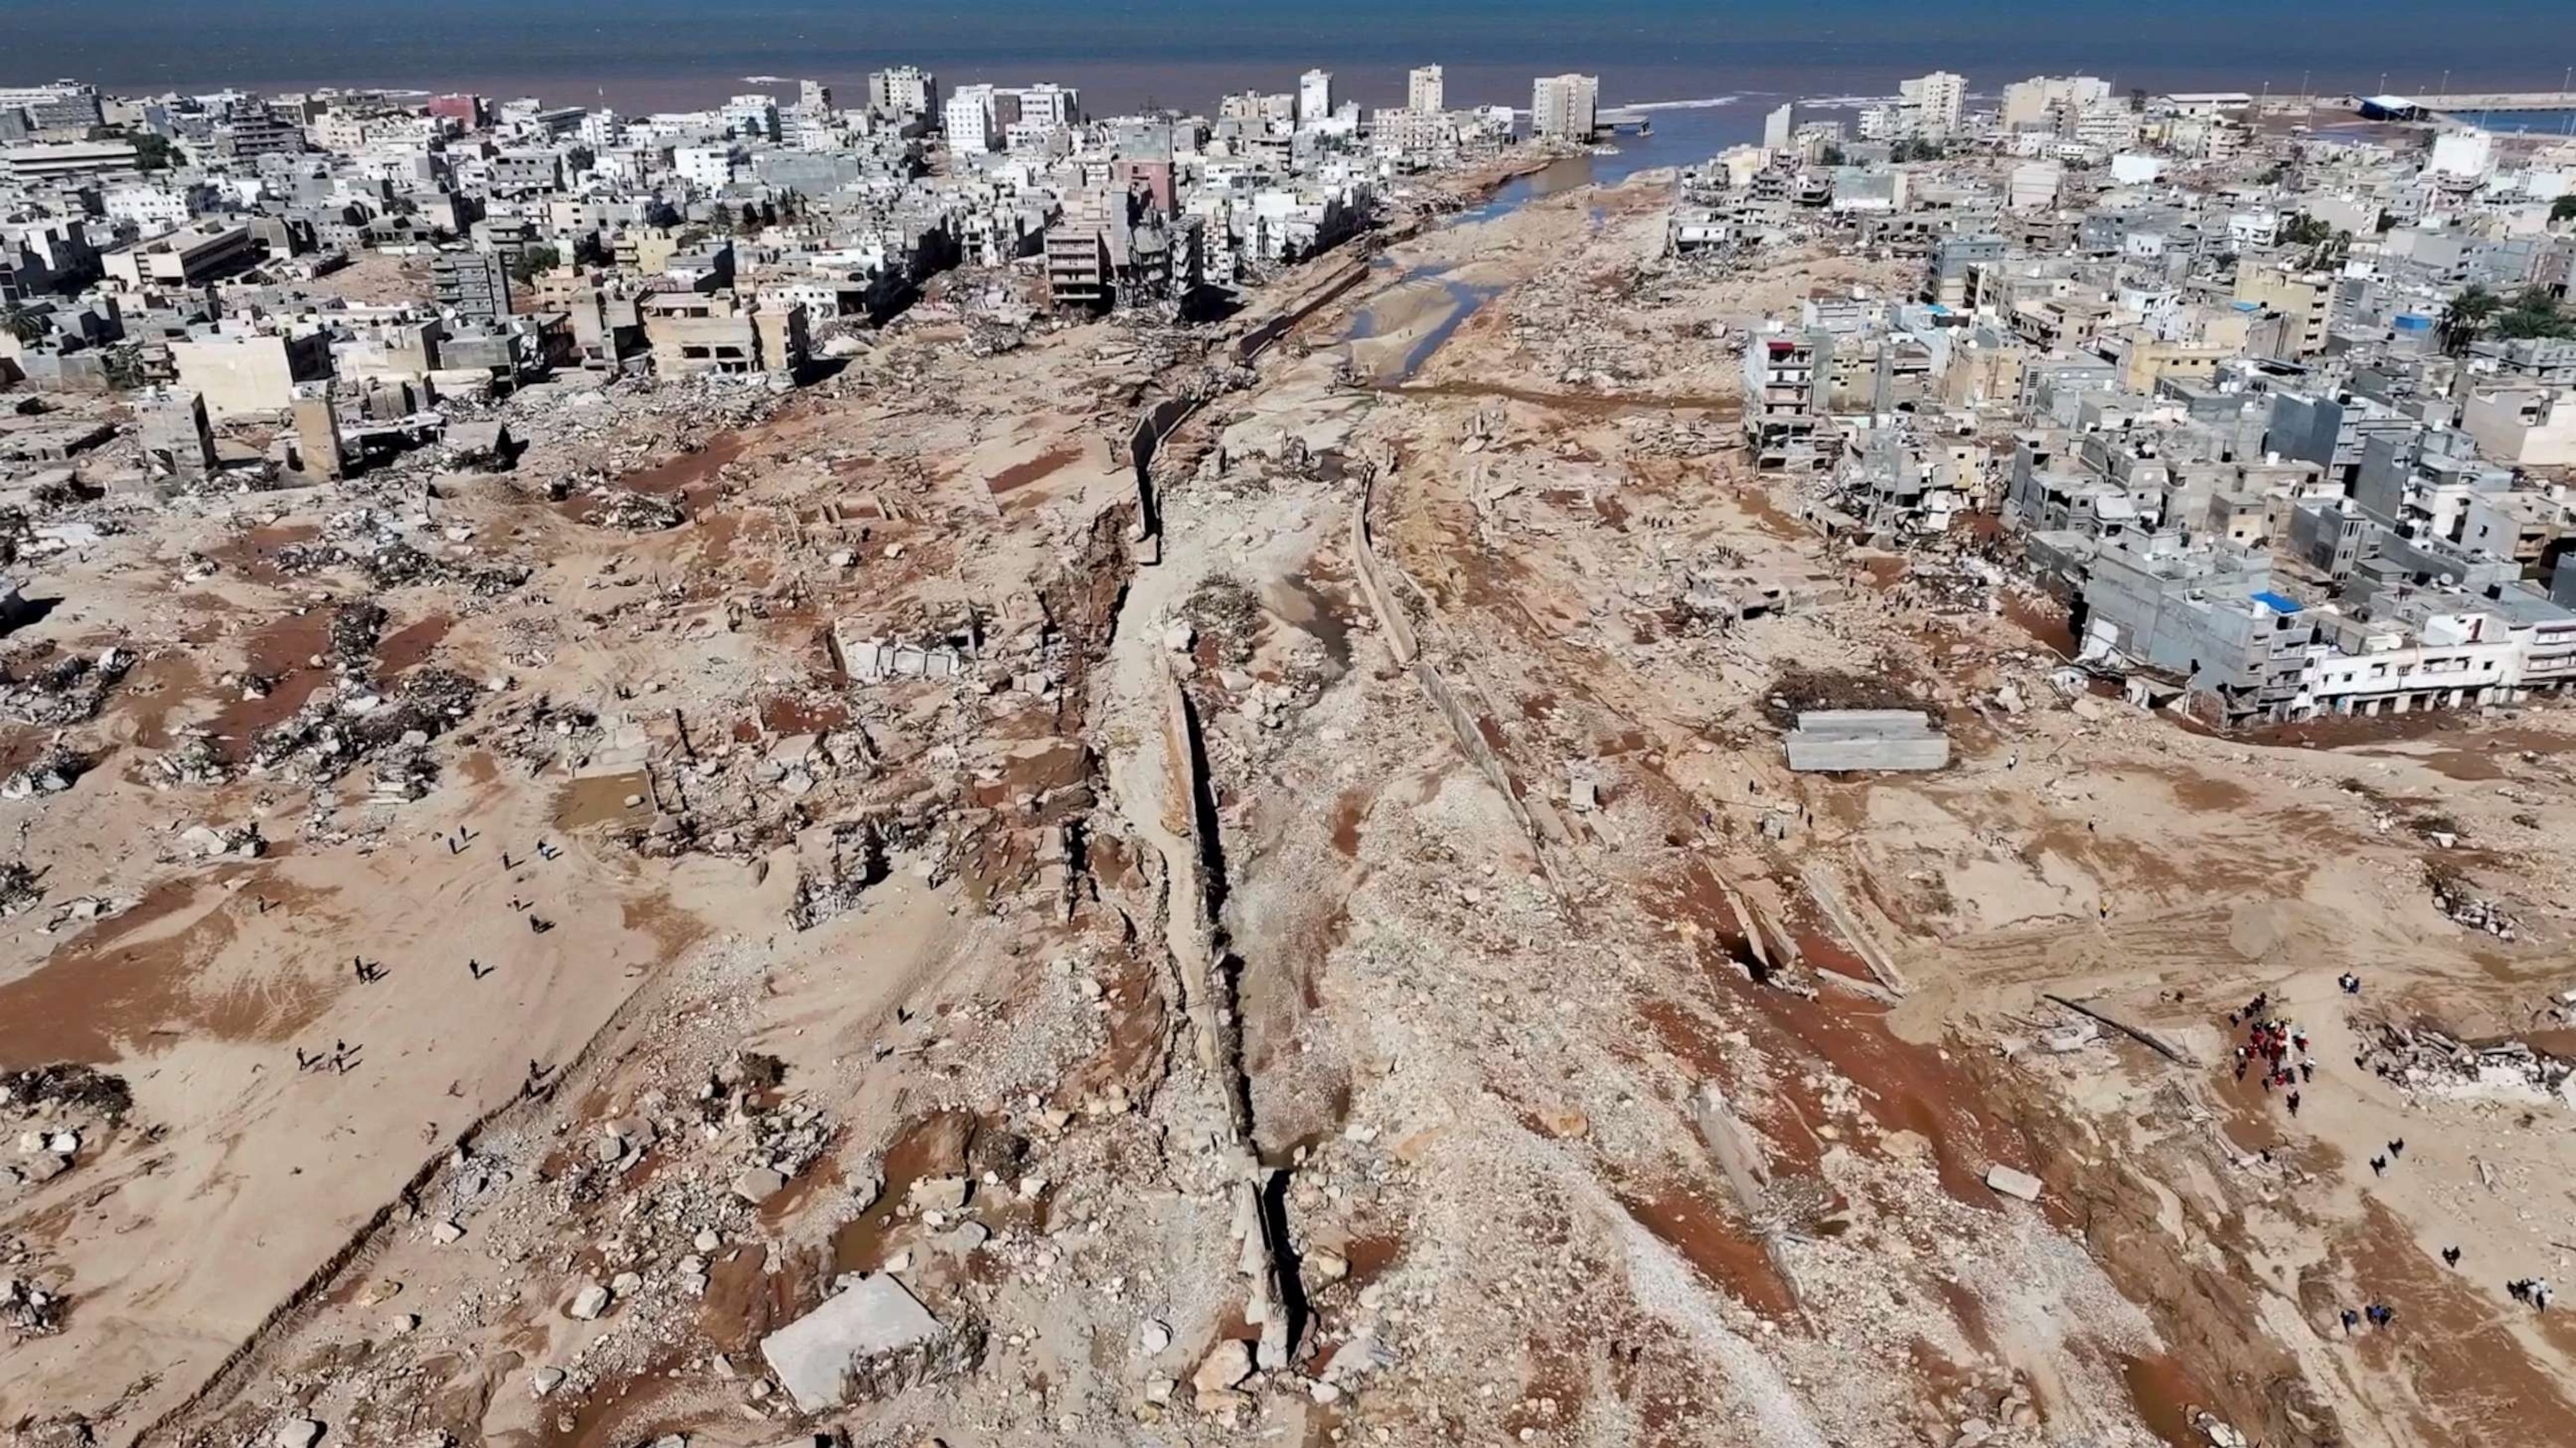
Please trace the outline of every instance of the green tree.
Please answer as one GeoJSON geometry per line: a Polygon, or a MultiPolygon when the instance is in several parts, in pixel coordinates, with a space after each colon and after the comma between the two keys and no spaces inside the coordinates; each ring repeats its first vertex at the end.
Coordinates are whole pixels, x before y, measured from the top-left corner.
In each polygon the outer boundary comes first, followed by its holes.
{"type": "Polygon", "coordinates": [[[139,345],[129,343],[108,347],[101,355],[103,372],[111,387],[121,391],[137,389],[145,385],[147,378],[139,345]]]}
{"type": "Polygon", "coordinates": [[[2465,350],[2468,345],[2504,308],[2504,300],[2482,286],[2471,285],[2458,294],[2447,305],[2436,330],[2445,352],[2455,355],[2465,350]]]}
{"type": "Polygon", "coordinates": [[[555,246],[540,243],[523,248],[509,269],[512,279],[522,284],[529,284],[538,273],[550,270],[561,264],[561,254],[555,246]]]}
{"type": "Polygon", "coordinates": [[[21,304],[13,302],[0,309],[0,329],[4,329],[23,344],[34,344],[44,337],[48,329],[43,319],[21,304]]]}
{"type": "Polygon", "coordinates": [[[2550,213],[2550,221],[2554,223],[2567,220],[2576,219],[2576,193],[2559,197],[2553,202],[2550,213]]]}
{"type": "Polygon", "coordinates": [[[133,133],[129,136],[137,151],[139,168],[146,171],[159,171],[173,169],[183,158],[178,147],[166,137],[149,131],[133,133]]]}
{"type": "Polygon", "coordinates": [[[2532,338],[2562,338],[2576,335],[2576,318],[2562,313],[2555,295],[2545,288],[2536,286],[2524,289],[2514,297],[2510,306],[2495,316],[2492,327],[2496,335],[2509,339],[2532,338]]]}
{"type": "Polygon", "coordinates": [[[2284,245],[2314,247],[2322,244],[2335,235],[2335,229],[2324,220],[2301,213],[2288,218],[2279,229],[2279,239],[2284,245]]]}

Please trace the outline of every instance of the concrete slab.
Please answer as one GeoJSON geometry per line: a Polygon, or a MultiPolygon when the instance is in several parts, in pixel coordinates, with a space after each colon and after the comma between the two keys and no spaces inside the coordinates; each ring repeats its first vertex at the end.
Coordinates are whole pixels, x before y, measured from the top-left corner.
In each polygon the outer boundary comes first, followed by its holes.
{"type": "Polygon", "coordinates": [[[2002,1194],[2011,1196],[2034,1203],[2042,1193],[2043,1185],[2039,1178],[2029,1173],[1999,1164],[1990,1167],[1985,1179],[1990,1188],[2002,1194]]]}
{"type": "Polygon", "coordinates": [[[850,1368],[869,1357],[931,1342],[943,1333],[942,1325],[893,1277],[880,1273],[869,1276],[800,1319],[761,1340],[760,1353],[803,1412],[819,1412],[843,1404],[850,1368]]]}

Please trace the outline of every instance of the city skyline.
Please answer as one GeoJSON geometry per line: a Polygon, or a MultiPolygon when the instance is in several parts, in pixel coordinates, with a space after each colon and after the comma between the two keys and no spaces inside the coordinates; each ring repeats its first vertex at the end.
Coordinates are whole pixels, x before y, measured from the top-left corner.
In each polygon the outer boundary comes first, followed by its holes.
{"type": "Polygon", "coordinates": [[[480,90],[649,109],[712,103],[753,75],[808,75],[846,87],[883,64],[916,63],[962,83],[1051,79],[1081,88],[1104,109],[1195,105],[1232,90],[1289,86],[1309,66],[1333,71],[1343,92],[1370,104],[1402,104],[1411,66],[1442,64],[1452,105],[1526,103],[1530,75],[1573,69],[1600,75],[1605,105],[1711,97],[1877,94],[1903,77],[1946,66],[1990,87],[2013,75],[2081,70],[2153,89],[2225,87],[2330,92],[2431,88],[2442,75],[2495,90],[2552,87],[2576,61],[2576,14],[2563,7],[2490,3],[2443,11],[2379,3],[2342,9],[2332,32],[2281,25],[2258,9],[2204,4],[2148,14],[2008,1],[1932,17],[1874,0],[1787,13],[1718,11],[1645,0],[1595,10],[1576,28],[1549,12],[1442,2],[1393,16],[1338,0],[1283,11],[1246,6],[1187,7],[1156,0],[1106,15],[1036,2],[987,18],[781,0],[754,10],[705,11],[668,0],[642,0],[614,11],[470,0],[429,15],[365,0],[316,25],[310,10],[266,0],[207,7],[123,0],[72,8],[12,2],[0,10],[19,42],[0,64],[0,83],[29,84],[71,74],[119,90],[303,89],[328,85],[480,90]]]}

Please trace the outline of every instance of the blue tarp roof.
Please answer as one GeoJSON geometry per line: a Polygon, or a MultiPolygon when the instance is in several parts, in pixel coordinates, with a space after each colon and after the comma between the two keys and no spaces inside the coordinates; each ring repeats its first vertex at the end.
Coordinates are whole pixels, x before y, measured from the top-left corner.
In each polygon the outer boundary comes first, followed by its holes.
{"type": "Polygon", "coordinates": [[[2252,600],[2263,605],[2280,614],[2291,614],[2301,611],[2302,606],[2293,600],[2276,592],[2268,591],[2258,591],[2251,595],[2252,600]]]}

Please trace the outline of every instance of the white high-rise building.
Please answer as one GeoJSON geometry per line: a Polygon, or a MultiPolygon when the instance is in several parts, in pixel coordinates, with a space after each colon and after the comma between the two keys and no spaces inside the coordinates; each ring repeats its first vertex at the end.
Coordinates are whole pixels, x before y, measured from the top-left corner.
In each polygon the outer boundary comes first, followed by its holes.
{"type": "Polygon", "coordinates": [[[1296,116],[1297,124],[1310,125],[1330,119],[1333,110],[1331,73],[1320,69],[1306,71],[1300,78],[1296,116]]]}
{"type": "Polygon", "coordinates": [[[2087,76],[2035,77],[2006,86],[2003,93],[2000,121],[2006,131],[2053,126],[2055,112],[2077,113],[2085,106],[2109,99],[2109,83],[2099,78],[2087,76]]]}
{"type": "Polygon", "coordinates": [[[1572,73],[1535,79],[1532,106],[1532,134],[1538,138],[1589,142],[1595,132],[1598,103],[1598,77],[1572,73]]]}
{"type": "Polygon", "coordinates": [[[1412,69],[1408,77],[1407,110],[1419,114],[1439,114],[1445,112],[1445,84],[1443,68],[1437,64],[1412,69]]]}
{"type": "Polygon", "coordinates": [[[1794,132],[1794,118],[1795,102],[1791,101],[1766,114],[1763,145],[1766,150],[1780,152],[1789,150],[1794,132]]]}
{"type": "Polygon", "coordinates": [[[1900,85],[1900,108],[1905,113],[1904,123],[1916,138],[1945,138],[1959,130],[1966,94],[1966,80],[1962,75],[1946,72],[1935,72],[1922,77],[1903,81],[1900,85]]]}
{"type": "Polygon", "coordinates": [[[941,114],[949,148],[956,153],[979,153],[993,151],[1001,129],[997,115],[995,87],[988,84],[962,86],[946,101],[941,114]]]}
{"type": "Polygon", "coordinates": [[[928,115],[941,111],[938,83],[933,75],[914,66],[901,66],[870,74],[868,78],[870,104],[872,109],[887,115],[928,115]]]}
{"type": "Polygon", "coordinates": [[[1057,127],[1070,127],[1080,124],[1082,119],[1078,89],[1048,83],[1017,89],[1021,121],[1039,123],[1057,127]]]}

